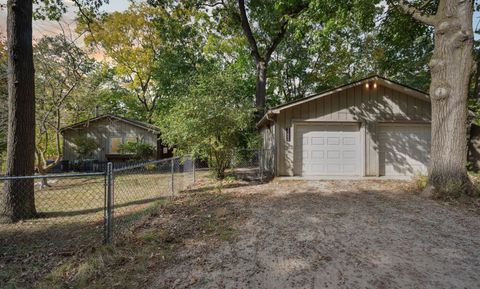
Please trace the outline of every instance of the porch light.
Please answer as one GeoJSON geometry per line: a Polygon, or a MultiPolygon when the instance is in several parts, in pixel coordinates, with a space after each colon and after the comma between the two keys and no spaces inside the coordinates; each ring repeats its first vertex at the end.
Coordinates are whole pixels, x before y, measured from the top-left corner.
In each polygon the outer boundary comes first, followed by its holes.
{"type": "Polygon", "coordinates": [[[366,83],[365,86],[367,89],[370,87],[369,83],[366,83]]]}
{"type": "Polygon", "coordinates": [[[374,87],[376,90],[377,86],[377,83],[374,83],[373,85],[373,89],[374,87]]]}

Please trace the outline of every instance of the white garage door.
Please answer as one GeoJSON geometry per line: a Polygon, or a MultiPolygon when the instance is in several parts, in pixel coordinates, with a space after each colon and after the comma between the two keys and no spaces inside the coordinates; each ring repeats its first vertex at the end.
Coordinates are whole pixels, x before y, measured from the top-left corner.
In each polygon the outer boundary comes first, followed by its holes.
{"type": "Polygon", "coordinates": [[[397,125],[383,125],[379,126],[379,149],[380,175],[389,176],[409,176],[421,173],[427,173],[429,159],[431,138],[430,125],[417,125],[399,124],[397,125]]]}
{"type": "Polygon", "coordinates": [[[360,175],[361,159],[361,152],[359,124],[323,124],[321,125],[306,125],[296,127],[295,136],[295,152],[294,156],[295,168],[295,174],[305,176],[315,176],[328,175],[349,176],[360,175]]]}

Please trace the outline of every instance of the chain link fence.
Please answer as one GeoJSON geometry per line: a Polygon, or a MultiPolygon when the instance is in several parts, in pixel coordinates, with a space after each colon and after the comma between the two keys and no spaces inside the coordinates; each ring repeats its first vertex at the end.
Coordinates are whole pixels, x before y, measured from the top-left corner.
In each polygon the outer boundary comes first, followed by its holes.
{"type": "MultiPolygon", "coordinates": [[[[238,179],[253,181],[264,181],[270,179],[275,175],[274,150],[270,149],[236,149],[224,151],[224,155],[228,160],[228,164],[225,175],[234,177],[238,179]]],[[[196,168],[199,170],[210,168],[211,169],[214,165],[214,161],[212,160],[197,158],[196,161],[196,168]]]]}
{"type": "Polygon", "coordinates": [[[0,220],[16,219],[13,223],[0,223],[0,255],[29,252],[39,248],[46,248],[57,251],[67,251],[84,246],[113,242],[115,236],[128,230],[133,222],[157,205],[168,201],[170,197],[185,189],[194,182],[195,168],[193,159],[189,157],[177,157],[168,159],[149,162],[116,169],[110,164],[105,172],[70,174],[53,174],[42,176],[0,177],[0,220]],[[13,210],[4,210],[4,208],[13,208],[13,210]],[[15,194],[7,194],[12,190],[15,194]],[[13,211],[13,215],[7,213],[13,211]]]}

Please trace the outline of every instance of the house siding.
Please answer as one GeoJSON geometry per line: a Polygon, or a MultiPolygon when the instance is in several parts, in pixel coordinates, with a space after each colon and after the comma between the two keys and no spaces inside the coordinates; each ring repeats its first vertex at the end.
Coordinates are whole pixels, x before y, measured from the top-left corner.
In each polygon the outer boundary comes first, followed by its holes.
{"type": "Polygon", "coordinates": [[[95,140],[99,147],[93,154],[92,158],[101,161],[106,161],[106,154],[108,154],[109,146],[109,139],[113,137],[130,138],[141,138],[146,143],[157,147],[157,137],[156,133],[150,131],[140,127],[112,118],[106,118],[91,123],[87,126],[68,129],[63,132],[64,143],[63,144],[63,159],[72,161],[78,159],[74,149],[75,146],[74,141],[76,137],[88,137],[95,140]]]}
{"type": "Polygon", "coordinates": [[[277,126],[277,175],[284,176],[294,176],[294,124],[305,122],[357,122],[361,124],[360,130],[365,146],[364,172],[366,176],[379,176],[378,135],[378,122],[413,122],[417,123],[430,122],[431,116],[430,102],[426,101],[379,84],[377,88],[368,88],[364,85],[359,85],[345,89],[317,99],[280,110],[275,119],[277,126]],[[285,129],[290,127],[292,136],[290,142],[286,142],[285,129]]]}

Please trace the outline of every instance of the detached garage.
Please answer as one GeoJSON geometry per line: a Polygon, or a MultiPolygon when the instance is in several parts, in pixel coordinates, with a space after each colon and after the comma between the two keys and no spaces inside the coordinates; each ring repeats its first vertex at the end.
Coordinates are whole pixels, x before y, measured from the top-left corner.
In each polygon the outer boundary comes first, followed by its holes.
{"type": "Polygon", "coordinates": [[[374,76],[359,81],[273,108],[267,112],[257,125],[263,136],[263,147],[265,152],[270,152],[272,168],[276,176],[411,176],[418,173],[426,173],[429,159],[430,141],[430,125],[431,113],[429,96],[425,93],[378,76],[374,76]]]}

